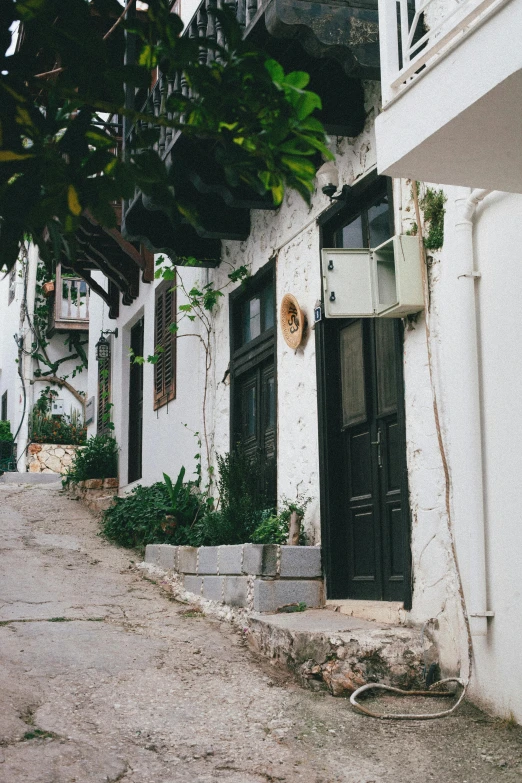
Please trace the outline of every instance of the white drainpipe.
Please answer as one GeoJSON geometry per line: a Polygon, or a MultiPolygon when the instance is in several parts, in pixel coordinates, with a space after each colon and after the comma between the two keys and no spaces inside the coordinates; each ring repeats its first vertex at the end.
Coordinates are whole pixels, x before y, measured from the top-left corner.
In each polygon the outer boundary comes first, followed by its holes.
{"type": "Polygon", "coordinates": [[[467,604],[472,636],[487,636],[487,617],[493,614],[487,611],[487,591],[482,439],[476,303],[475,282],[480,275],[474,268],[473,235],[473,220],[477,206],[491,190],[471,190],[467,188],[454,200],[457,210],[456,233],[456,281],[459,305],[455,317],[456,350],[459,362],[458,386],[459,391],[455,421],[459,422],[460,442],[457,457],[463,462],[458,467],[463,485],[455,488],[459,495],[458,505],[465,517],[463,526],[469,538],[468,596],[467,604]]]}

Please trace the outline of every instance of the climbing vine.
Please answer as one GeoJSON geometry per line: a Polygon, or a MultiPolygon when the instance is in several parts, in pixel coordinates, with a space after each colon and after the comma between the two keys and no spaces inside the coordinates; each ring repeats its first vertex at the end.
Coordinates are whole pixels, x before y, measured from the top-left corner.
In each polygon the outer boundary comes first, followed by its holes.
{"type": "MultiPolygon", "coordinates": [[[[69,352],[54,360],[49,357],[48,347],[50,342],[47,336],[50,312],[53,300],[44,296],[44,283],[54,281],[54,275],[41,259],[38,259],[36,271],[35,298],[32,320],[27,310],[26,296],[24,296],[24,306],[33,337],[31,344],[31,355],[36,361],[34,372],[34,379],[44,380],[52,386],[65,387],[84,407],[85,401],[85,393],[80,392],[69,383],[69,377],[74,377],[88,367],[88,359],[84,346],[88,345],[88,339],[83,339],[80,333],[76,331],[70,331],[65,335],[64,344],[69,352]],[[78,362],[70,374],[61,374],[60,368],[64,363],[75,360],[78,362]]],[[[23,265],[23,276],[27,277],[28,263],[27,249],[24,244],[21,261],[23,265]]],[[[24,286],[28,285],[25,279],[24,286]]]]}
{"type": "MultiPolygon", "coordinates": [[[[195,284],[189,289],[185,284],[179,273],[179,268],[167,263],[164,257],[160,256],[156,261],[155,277],[173,281],[173,288],[183,291],[186,302],[178,307],[179,312],[176,321],[169,325],[170,332],[179,338],[196,337],[203,347],[205,358],[205,368],[202,409],[203,437],[209,474],[211,477],[212,473],[211,459],[212,451],[208,430],[207,417],[207,401],[210,373],[213,361],[212,342],[213,330],[212,315],[220,299],[225,295],[225,291],[232,285],[238,282],[242,282],[250,273],[246,266],[235,267],[227,261],[231,270],[227,276],[227,280],[223,286],[217,288],[213,281],[205,284],[195,284]],[[184,319],[199,323],[201,330],[179,334],[179,325],[184,319]]],[[[160,346],[156,346],[154,354],[147,357],[130,356],[134,362],[141,363],[146,361],[154,365],[158,360],[159,355],[164,349],[160,346]]],[[[184,266],[196,266],[199,262],[194,258],[184,258],[184,266]]]]}

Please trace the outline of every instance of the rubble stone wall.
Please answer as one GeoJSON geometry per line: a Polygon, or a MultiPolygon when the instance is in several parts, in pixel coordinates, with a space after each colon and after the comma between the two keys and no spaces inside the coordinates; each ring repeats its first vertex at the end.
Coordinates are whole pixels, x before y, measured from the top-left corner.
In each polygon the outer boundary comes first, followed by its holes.
{"type": "Polygon", "coordinates": [[[47,444],[43,444],[31,443],[28,448],[27,470],[32,473],[48,473],[64,474],[70,465],[79,446],[75,445],[47,444]]]}
{"type": "Polygon", "coordinates": [[[95,512],[101,512],[110,507],[113,503],[113,498],[118,493],[119,482],[119,478],[108,478],[104,479],[91,479],[69,484],[69,492],[75,499],[80,500],[90,509],[95,512]]]}
{"type": "Polygon", "coordinates": [[[185,590],[206,599],[237,607],[244,607],[257,612],[274,612],[286,606],[305,604],[307,608],[318,608],[324,605],[324,589],[321,566],[321,549],[317,546],[289,546],[250,544],[195,548],[162,544],[146,546],[145,562],[178,574],[182,577],[185,590]]]}

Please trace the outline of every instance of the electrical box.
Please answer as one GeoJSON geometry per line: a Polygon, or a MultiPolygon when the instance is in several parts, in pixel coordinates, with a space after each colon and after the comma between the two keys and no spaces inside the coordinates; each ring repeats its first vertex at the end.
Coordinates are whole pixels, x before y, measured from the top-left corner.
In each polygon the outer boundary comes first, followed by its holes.
{"type": "Polygon", "coordinates": [[[367,317],[399,317],[418,312],[424,308],[422,272],[422,262],[418,236],[396,235],[375,249],[322,249],[322,266],[325,318],[367,317]]]}
{"type": "Polygon", "coordinates": [[[52,408],[51,412],[53,416],[62,415],[64,414],[64,403],[63,399],[56,398],[52,400],[52,408]]]}

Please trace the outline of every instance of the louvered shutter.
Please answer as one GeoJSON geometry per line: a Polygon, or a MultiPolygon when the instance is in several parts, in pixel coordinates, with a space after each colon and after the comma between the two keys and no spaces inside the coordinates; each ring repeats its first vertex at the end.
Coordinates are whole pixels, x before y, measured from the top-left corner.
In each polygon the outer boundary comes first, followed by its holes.
{"type": "Polygon", "coordinates": [[[97,428],[97,434],[109,433],[110,429],[109,425],[110,421],[110,409],[109,405],[110,401],[110,358],[98,361],[98,405],[97,428]]]}
{"type": "Polygon", "coordinates": [[[175,281],[164,281],[156,290],[155,321],[155,346],[163,349],[158,355],[158,359],[154,367],[154,409],[158,408],[175,398],[175,381],[176,337],[170,330],[170,325],[176,321],[176,290],[172,290],[175,285],[175,281]]]}

